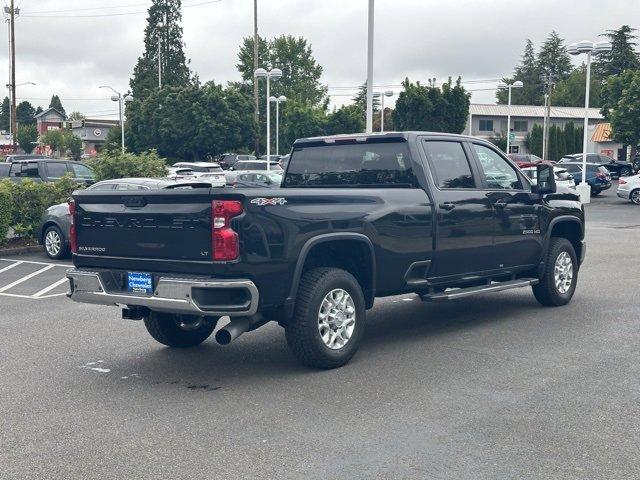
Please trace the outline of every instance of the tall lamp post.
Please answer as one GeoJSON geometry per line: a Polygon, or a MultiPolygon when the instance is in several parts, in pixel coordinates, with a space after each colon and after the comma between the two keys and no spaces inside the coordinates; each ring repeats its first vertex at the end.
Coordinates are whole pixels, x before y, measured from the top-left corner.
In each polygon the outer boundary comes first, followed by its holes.
{"type": "Polygon", "coordinates": [[[275,68],[269,71],[263,68],[259,68],[255,70],[254,75],[256,79],[262,78],[266,78],[266,123],[267,121],[266,130],[266,136],[267,140],[266,144],[267,166],[267,171],[270,171],[270,100],[270,80],[282,77],[282,70],[275,68]]]}
{"type": "Polygon", "coordinates": [[[124,102],[129,101],[133,98],[128,95],[123,95],[112,87],[104,85],[106,86],[101,86],[98,88],[104,88],[109,89],[116,94],[110,97],[112,101],[118,102],[119,110],[119,119],[121,131],[121,145],[122,153],[125,154],[125,146],[124,123],[123,114],[124,106],[124,102]]]}
{"type": "Polygon", "coordinates": [[[507,131],[507,136],[506,153],[509,154],[510,152],[511,125],[511,106],[512,92],[512,88],[522,88],[524,83],[520,81],[516,81],[510,84],[500,83],[497,88],[508,90],[508,108],[507,131]]]}
{"type": "Polygon", "coordinates": [[[372,133],[373,129],[373,59],[374,37],[374,0],[369,0],[368,5],[368,25],[367,70],[366,110],[366,133],[372,133]]]}
{"type": "Polygon", "coordinates": [[[279,155],[279,104],[284,102],[288,99],[283,95],[277,97],[277,98],[273,96],[269,97],[270,102],[276,103],[276,155],[279,155]]]}
{"type": "Polygon", "coordinates": [[[384,104],[385,100],[385,97],[392,97],[395,93],[391,90],[386,90],[388,91],[380,92],[376,92],[374,93],[374,97],[380,97],[381,101],[381,114],[380,131],[384,133],[384,112],[385,108],[384,104]]]}
{"type": "Polygon", "coordinates": [[[582,182],[576,187],[582,203],[590,203],[591,186],[586,182],[586,166],[588,135],[589,106],[591,62],[592,56],[596,56],[611,51],[612,47],[611,43],[607,41],[597,42],[596,43],[586,40],[569,45],[567,49],[568,53],[575,56],[582,54],[587,54],[586,71],[585,110],[585,114],[583,132],[582,174],[582,182]]]}

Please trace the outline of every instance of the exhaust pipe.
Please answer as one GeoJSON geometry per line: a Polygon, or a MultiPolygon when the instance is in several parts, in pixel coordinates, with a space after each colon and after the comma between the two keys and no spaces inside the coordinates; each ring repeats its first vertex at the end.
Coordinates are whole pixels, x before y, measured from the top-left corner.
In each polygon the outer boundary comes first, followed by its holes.
{"type": "Polygon", "coordinates": [[[267,321],[261,314],[257,314],[250,317],[233,317],[231,322],[217,332],[215,336],[217,343],[224,346],[228,345],[242,334],[255,329],[267,323],[267,321]]]}

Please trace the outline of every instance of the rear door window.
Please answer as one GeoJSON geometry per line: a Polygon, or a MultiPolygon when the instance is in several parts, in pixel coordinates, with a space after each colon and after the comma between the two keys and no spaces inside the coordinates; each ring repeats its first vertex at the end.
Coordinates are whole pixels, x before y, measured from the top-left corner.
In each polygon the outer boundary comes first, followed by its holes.
{"type": "Polygon", "coordinates": [[[476,182],[472,173],[470,163],[468,158],[461,143],[454,141],[424,141],[425,149],[434,177],[437,186],[442,189],[476,189],[476,182]]]}
{"type": "Polygon", "coordinates": [[[387,186],[410,187],[417,185],[412,170],[408,146],[405,141],[395,141],[391,142],[375,142],[339,144],[323,144],[299,145],[293,149],[284,182],[284,186],[319,187],[361,186],[387,186]]]}
{"type": "Polygon", "coordinates": [[[46,166],[48,177],[52,179],[58,179],[69,173],[66,162],[46,162],[46,166]]]}

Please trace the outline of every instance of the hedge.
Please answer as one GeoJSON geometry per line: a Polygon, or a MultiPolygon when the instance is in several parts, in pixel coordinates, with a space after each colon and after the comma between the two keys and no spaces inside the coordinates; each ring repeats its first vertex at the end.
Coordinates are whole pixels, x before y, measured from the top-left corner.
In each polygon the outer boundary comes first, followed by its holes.
{"type": "Polygon", "coordinates": [[[142,177],[165,177],[167,173],[165,160],[157,155],[155,150],[138,154],[116,152],[111,154],[107,153],[86,162],[94,171],[96,175],[96,181],[121,178],[142,177]]]}
{"type": "Polygon", "coordinates": [[[9,227],[13,228],[16,236],[23,237],[33,237],[37,234],[37,230],[42,216],[46,209],[50,206],[68,201],[73,191],[79,188],[77,182],[70,177],[65,177],[54,183],[35,182],[27,178],[19,183],[7,179],[0,181],[0,244],[6,243],[6,238],[9,227]]]}

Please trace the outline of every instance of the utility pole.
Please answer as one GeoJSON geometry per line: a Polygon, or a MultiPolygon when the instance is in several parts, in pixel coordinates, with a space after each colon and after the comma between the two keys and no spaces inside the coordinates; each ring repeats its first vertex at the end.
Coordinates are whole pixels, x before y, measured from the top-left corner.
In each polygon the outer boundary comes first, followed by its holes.
{"type": "Polygon", "coordinates": [[[17,12],[14,5],[14,0],[11,0],[9,13],[10,17],[9,21],[10,29],[10,43],[11,73],[10,82],[11,96],[10,121],[12,136],[12,142],[13,150],[16,150],[17,145],[16,106],[16,91],[15,68],[15,34],[14,30],[15,26],[15,15],[17,12]]]}
{"type": "Polygon", "coordinates": [[[368,34],[367,67],[367,80],[366,103],[366,133],[372,133],[373,129],[373,62],[374,32],[374,0],[369,0],[368,7],[368,34]]]}
{"type": "MultiPolygon", "coordinates": [[[[258,48],[259,39],[258,34],[257,5],[257,0],[254,0],[254,71],[258,69],[258,65],[259,61],[258,56],[259,49],[258,48]]],[[[256,128],[258,127],[259,119],[259,92],[257,80],[254,77],[254,101],[255,105],[254,114],[254,120],[256,128]]],[[[256,131],[255,142],[255,152],[256,156],[259,156],[259,131],[256,131]]]]}

